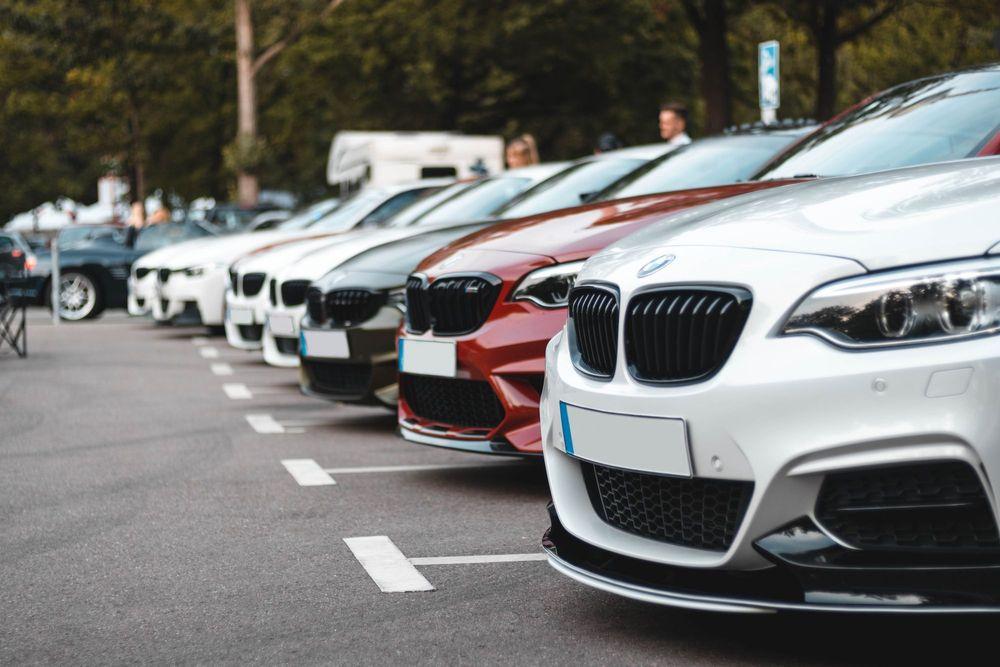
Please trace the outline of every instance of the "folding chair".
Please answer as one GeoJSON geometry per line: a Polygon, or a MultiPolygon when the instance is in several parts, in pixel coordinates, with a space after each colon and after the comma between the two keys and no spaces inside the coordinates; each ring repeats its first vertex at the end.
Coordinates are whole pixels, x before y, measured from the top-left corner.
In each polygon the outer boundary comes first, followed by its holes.
{"type": "Polygon", "coordinates": [[[26,296],[27,283],[22,279],[12,278],[0,276],[0,352],[6,344],[20,357],[27,357],[26,296]]]}

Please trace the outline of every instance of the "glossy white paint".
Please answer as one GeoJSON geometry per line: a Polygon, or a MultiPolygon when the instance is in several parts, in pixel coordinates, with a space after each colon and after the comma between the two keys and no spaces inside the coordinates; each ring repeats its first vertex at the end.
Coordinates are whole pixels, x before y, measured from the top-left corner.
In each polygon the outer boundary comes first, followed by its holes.
{"type": "MultiPolygon", "coordinates": [[[[624,350],[624,327],[621,321],[615,377],[605,381],[582,375],[571,362],[570,336],[558,335],[548,345],[541,412],[544,456],[553,499],[563,527],[577,537],[605,549],[649,561],[698,568],[756,569],[768,564],[751,542],[802,516],[810,516],[825,472],[849,468],[940,459],[963,460],[979,471],[995,508],[996,493],[988,481],[1000,478],[1000,422],[995,417],[995,398],[1000,390],[1000,345],[995,335],[942,344],[862,351],[842,349],[811,335],[781,336],[781,326],[803,297],[820,285],[869,272],[986,255],[1000,240],[1000,159],[984,158],[790,186],[677,215],[625,239],[587,261],[576,284],[595,282],[616,286],[623,305],[639,290],[668,285],[739,286],[753,293],[753,302],[746,325],[730,357],[716,374],[703,381],[676,385],[654,385],[637,381],[628,372],[624,350]],[[559,403],[619,414],[681,419],[687,424],[693,476],[754,481],[753,496],[732,547],[723,553],[666,544],[620,531],[603,522],[592,509],[577,460],[566,452],[559,403]],[[639,278],[642,268],[670,253],[675,258],[656,272],[639,278]]],[[[583,575],[564,563],[552,563],[563,573],[605,590],[665,604],[712,607],[583,575]]],[[[609,465],[656,472],[657,464],[633,465],[614,439],[606,439],[600,460],[609,465]]]]}

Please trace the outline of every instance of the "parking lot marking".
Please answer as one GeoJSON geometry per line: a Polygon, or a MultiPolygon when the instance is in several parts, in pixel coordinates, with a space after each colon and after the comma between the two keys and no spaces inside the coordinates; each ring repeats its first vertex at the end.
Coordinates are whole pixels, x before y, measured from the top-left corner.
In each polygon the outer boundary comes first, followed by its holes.
{"type": "Polygon", "coordinates": [[[223,390],[230,399],[235,400],[245,400],[252,399],[253,395],[247,386],[242,383],[225,383],[223,386],[223,390]]]}
{"type": "Polygon", "coordinates": [[[262,434],[276,434],[285,433],[285,428],[268,414],[246,414],[245,419],[256,432],[262,434]]]}
{"type": "Polygon", "coordinates": [[[211,347],[201,347],[199,350],[200,354],[203,358],[210,359],[214,359],[219,357],[219,352],[217,348],[211,347]]]}
{"type": "Polygon", "coordinates": [[[433,591],[434,587],[413,565],[387,536],[370,536],[366,537],[345,538],[344,541],[355,557],[382,592],[402,592],[433,591]]]}
{"type": "Polygon", "coordinates": [[[335,480],[312,459],[287,459],[280,461],[300,486],[315,486],[332,485],[336,484],[335,480]]]}
{"type": "Polygon", "coordinates": [[[197,346],[207,345],[209,342],[209,338],[202,336],[195,336],[190,339],[192,343],[197,346]]]}
{"type": "Polygon", "coordinates": [[[409,558],[410,563],[414,565],[445,565],[468,564],[497,563],[541,561],[547,560],[546,554],[540,553],[505,554],[462,556],[430,557],[421,557],[409,558]]]}
{"type": "Polygon", "coordinates": [[[231,366],[227,363],[212,363],[211,366],[211,370],[215,375],[222,376],[233,375],[233,370],[231,366]]]}
{"type": "Polygon", "coordinates": [[[475,463],[433,464],[398,465],[337,468],[329,468],[324,471],[330,474],[349,474],[382,473],[439,470],[486,467],[492,466],[497,467],[515,465],[520,465],[520,462],[487,463],[475,463]]]}

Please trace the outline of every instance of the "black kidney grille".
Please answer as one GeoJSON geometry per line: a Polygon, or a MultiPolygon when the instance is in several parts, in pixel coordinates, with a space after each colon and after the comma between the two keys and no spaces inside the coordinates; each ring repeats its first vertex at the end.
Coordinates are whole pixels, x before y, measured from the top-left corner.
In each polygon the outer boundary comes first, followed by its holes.
{"type": "Polygon", "coordinates": [[[410,276],[406,283],[405,293],[407,329],[416,333],[422,333],[430,327],[430,319],[428,310],[426,290],[424,288],[424,282],[420,277],[410,276]]]}
{"type": "Polygon", "coordinates": [[[136,278],[140,279],[144,278],[153,269],[147,268],[136,268],[136,278]]]}
{"type": "Polygon", "coordinates": [[[655,382],[675,382],[701,379],[716,371],[724,362],[735,346],[749,313],[752,296],[744,290],[670,288],[633,296],[625,312],[625,351],[630,370],[637,379],[655,382]]]}
{"type": "Polygon", "coordinates": [[[323,324],[326,320],[326,314],[324,304],[324,296],[321,290],[315,287],[309,287],[306,293],[306,306],[307,312],[311,320],[317,324],[323,324]]]}
{"type": "Polygon", "coordinates": [[[471,332],[479,328],[487,318],[499,294],[500,288],[499,280],[495,283],[478,276],[457,276],[436,279],[427,290],[427,301],[431,318],[431,327],[434,333],[444,335],[457,335],[471,332]]]}
{"type": "Polygon", "coordinates": [[[828,474],[823,482],[816,508],[816,516],[822,525],[845,543],[863,549],[926,551],[930,550],[977,551],[1000,548],[1000,540],[991,507],[978,477],[968,464],[961,462],[932,462],[828,474]]]}
{"type": "Polygon", "coordinates": [[[243,275],[242,283],[244,296],[256,296],[262,289],[266,279],[266,274],[262,273],[248,273],[243,275]]]}
{"type": "Polygon", "coordinates": [[[230,286],[233,293],[238,295],[239,289],[238,290],[239,285],[238,274],[236,270],[230,268],[228,273],[229,275],[230,286]]]}
{"type": "Polygon", "coordinates": [[[160,283],[167,283],[169,279],[171,274],[171,270],[167,268],[159,268],[157,276],[160,283]]]}
{"type": "Polygon", "coordinates": [[[594,509],[605,522],[617,528],[643,537],[694,548],[723,552],[730,547],[740,526],[753,490],[753,482],[699,478],[672,477],[624,470],[581,461],[581,467],[594,509]]]}
{"type": "Polygon", "coordinates": [[[281,283],[281,297],[283,305],[292,306],[297,306],[302,304],[305,300],[306,292],[310,284],[308,280],[292,280],[281,283]]]}
{"type": "Polygon", "coordinates": [[[326,314],[332,325],[345,327],[360,324],[373,317],[384,302],[386,296],[382,293],[378,293],[363,289],[341,289],[326,293],[324,300],[324,306],[326,314]]]}
{"type": "Polygon", "coordinates": [[[273,278],[268,281],[268,293],[269,303],[273,306],[277,305],[277,280],[273,278]]]}
{"type": "Polygon", "coordinates": [[[573,289],[569,298],[569,315],[572,320],[577,347],[584,370],[589,373],[605,377],[611,377],[615,370],[617,354],[619,307],[617,294],[610,290],[589,286],[582,286],[573,289]]]}
{"type": "Polygon", "coordinates": [[[399,375],[400,393],[414,413],[420,418],[448,425],[463,427],[493,428],[501,423],[505,414],[503,407],[488,382],[404,374],[399,375]]]}

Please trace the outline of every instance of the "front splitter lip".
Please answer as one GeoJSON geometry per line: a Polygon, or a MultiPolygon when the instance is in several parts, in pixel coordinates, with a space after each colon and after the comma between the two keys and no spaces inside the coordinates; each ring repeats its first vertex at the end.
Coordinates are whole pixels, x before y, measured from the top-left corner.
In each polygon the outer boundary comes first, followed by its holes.
{"type": "Polygon", "coordinates": [[[416,443],[455,450],[497,456],[503,456],[525,458],[541,458],[541,453],[524,452],[518,451],[505,442],[497,443],[485,438],[476,439],[445,437],[422,431],[415,430],[412,425],[406,426],[400,423],[399,432],[405,440],[416,443]]]}
{"type": "Polygon", "coordinates": [[[553,548],[544,546],[551,567],[578,582],[600,590],[640,601],[673,607],[712,612],[759,614],[783,612],[820,612],[864,614],[1000,614],[1000,606],[899,606],[814,604],[748,600],[719,596],[695,595],[645,587],[620,581],[600,575],[574,565],[559,557],[553,548]]]}

